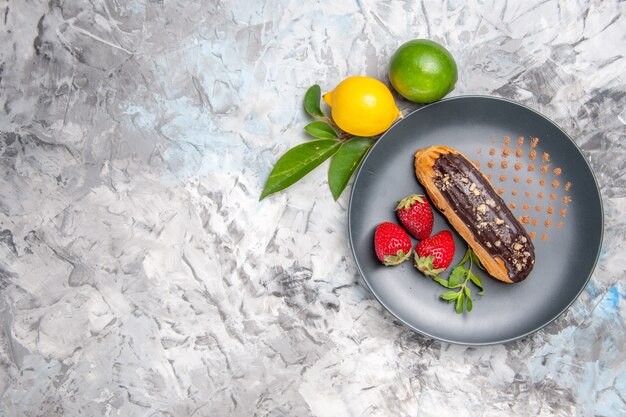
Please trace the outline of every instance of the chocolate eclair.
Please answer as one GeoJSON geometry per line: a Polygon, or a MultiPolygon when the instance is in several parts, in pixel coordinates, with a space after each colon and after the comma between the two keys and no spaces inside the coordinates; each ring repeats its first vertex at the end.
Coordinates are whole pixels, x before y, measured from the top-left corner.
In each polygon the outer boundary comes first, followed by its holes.
{"type": "Polygon", "coordinates": [[[471,161],[458,151],[445,146],[434,146],[418,151],[415,156],[415,168],[416,176],[425,188],[434,205],[441,211],[455,229],[468,244],[478,257],[489,274],[502,281],[509,283],[516,283],[525,279],[531,271],[535,263],[534,246],[527,232],[495,190],[490,182],[471,161]]]}

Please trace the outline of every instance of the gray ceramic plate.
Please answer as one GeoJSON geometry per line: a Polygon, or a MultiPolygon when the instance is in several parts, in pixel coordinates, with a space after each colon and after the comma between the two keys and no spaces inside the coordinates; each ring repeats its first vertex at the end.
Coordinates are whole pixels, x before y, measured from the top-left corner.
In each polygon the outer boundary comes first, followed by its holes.
{"type": "MultiPolygon", "coordinates": [[[[526,107],[504,99],[481,96],[461,96],[448,99],[423,107],[401,120],[379,139],[365,159],[355,178],[349,206],[349,230],[351,246],[360,272],[374,295],[394,316],[419,333],[447,342],[471,345],[503,343],[531,334],[555,319],[569,307],[585,287],[595,266],[602,242],[603,220],[601,197],[593,172],[577,146],[558,126],[540,114],[526,107]],[[373,245],[374,230],[380,222],[397,221],[394,210],[396,203],[406,195],[425,192],[414,175],[413,158],[418,149],[438,144],[455,148],[479,164],[484,173],[491,176],[495,188],[501,189],[504,200],[515,205],[513,212],[527,223],[527,231],[535,233],[536,265],[526,281],[516,284],[503,284],[481,272],[486,295],[473,297],[475,307],[471,313],[455,314],[453,306],[437,298],[445,289],[423,276],[408,261],[397,267],[384,267],[375,257],[373,245]],[[540,139],[531,149],[531,136],[540,139]],[[507,135],[511,142],[504,143],[507,135]],[[537,154],[533,160],[531,150],[537,154]]],[[[453,265],[460,261],[467,246],[454,232],[457,249],[453,265]]],[[[443,229],[452,229],[443,216],[436,211],[434,233],[443,229]]]]}

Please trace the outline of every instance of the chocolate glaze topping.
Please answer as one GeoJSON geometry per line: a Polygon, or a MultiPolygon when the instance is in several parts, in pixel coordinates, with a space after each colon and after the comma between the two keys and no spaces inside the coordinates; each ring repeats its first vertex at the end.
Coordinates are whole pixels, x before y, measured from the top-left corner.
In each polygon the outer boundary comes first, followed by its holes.
{"type": "Polygon", "coordinates": [[[534,246],[528,234],[487,180],[466,158],[461,155],[451,153],[440,155],[433,167],[436,176],[434,182],[452,209],[474,235],[476,241],[480,243],[492,257],[502,259],[508,271],[509,278],[514,282],[519,282],[525,279],[532,269],[535,261],[534,246]]]}

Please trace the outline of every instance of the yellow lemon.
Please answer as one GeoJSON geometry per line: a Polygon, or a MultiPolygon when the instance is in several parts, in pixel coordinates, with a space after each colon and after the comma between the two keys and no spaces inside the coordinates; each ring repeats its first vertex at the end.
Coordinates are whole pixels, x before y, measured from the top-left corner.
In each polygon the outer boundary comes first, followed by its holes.
{"type": "Polygon", "coordinates": [[[332,91],[324,94],[323,99],[331,108],[332,118],[339,128],[355,136],[374,136],[386,131],[401,114],[389,89],[380,81],[369,77],[361,76],[353,76],[344,80],[332,91]]]}

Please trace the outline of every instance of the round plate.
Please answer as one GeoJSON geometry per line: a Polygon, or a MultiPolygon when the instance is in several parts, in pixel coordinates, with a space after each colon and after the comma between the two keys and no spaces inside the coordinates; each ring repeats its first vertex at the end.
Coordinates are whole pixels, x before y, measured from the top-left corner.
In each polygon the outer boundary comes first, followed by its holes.
{"type": "MultiPolygon", "coordinates": [[[[593,172],[577,146],[562,130],[547,118],[525,106],[500,98],[480,96],[459,96],[440,101],[415,111],[396,124],[373,146],[356,175],[350,199],[349,214],[350,243],[359,270],[373,294],[394,316],[419,333],[447,342],[471,345],[503,343],[531,334],[555,319],[569,307],[585,287],[595,266],[601,246],[603,230],[602,202],[593,172]],[[515,284],[503,283],[480,271],[485,293],[482,297],[472,286],[473,311],[457,315],[452,304],[438,298],[445,289],[417,271],[410,260],[396,267],[385,267],[376,258],[373,245],[374,232],[377,225],[386,221],[398,222],[394,210],[398,201],[410,194],[426,194],[414,173],[414,154],[418,150],[433,145],[445,145],[458,150],[477,163],[485,175],[491,175],[493,184],[518,218],[522,219],[535,244],[536,261],[534,269],[525,281],[515,284]],[[531,138],[540,139],[533,148],[531,138]]],[[[456,252],[452,267],[462,259],[467,246],[442,215],[435,211],[434,233],[448,228],[455,235],[456,252]]],[[[450,269],[442,274],[447,279],[450,269]]]]}

